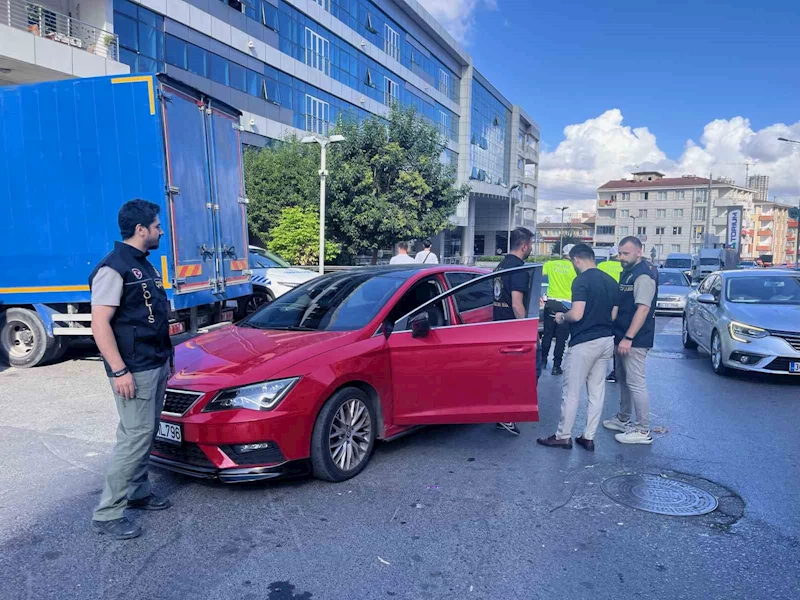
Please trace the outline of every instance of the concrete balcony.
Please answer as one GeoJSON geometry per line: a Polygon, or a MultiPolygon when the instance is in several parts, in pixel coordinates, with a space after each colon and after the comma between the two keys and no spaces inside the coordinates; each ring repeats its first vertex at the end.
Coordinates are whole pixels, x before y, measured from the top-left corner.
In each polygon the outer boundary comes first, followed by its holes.
{"type": "Polygon", "coordinates": [[[46,3],[35,3],[24,0],[0,0],[0,85],[34,82],[79,77],[87,77],[128,73],[130,68],[118,62],[119,50],[118,37],[108,29],[112,20],[111,5],[103,0],[90,0],[81,3],[80,9],[92,22],[85,22],[64,14],[46,3]]]}
{"type": "Polygon", "coordinates": [[[594,236],[594,242],[597,243],[612,243],[612,244],[616,242],[616,238],[615,234],[597,234],[597,232],[594,236]]]}
{"type": "Polygon", "coordinates": [[[523,156],[526,162],[530,164],[539,164],[539,153],[535,148],[531,146],[525,145],[523,149],[523,156]]]}

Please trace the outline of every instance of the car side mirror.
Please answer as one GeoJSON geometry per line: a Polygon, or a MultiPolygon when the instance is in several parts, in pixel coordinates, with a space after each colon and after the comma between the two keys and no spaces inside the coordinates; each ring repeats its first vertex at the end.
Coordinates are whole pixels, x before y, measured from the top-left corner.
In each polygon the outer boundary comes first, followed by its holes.
{"type": "Polygon", "coordinates": [[[711,294],[705,293],[699,295],[697,299],[698,302],[704,304],[719,304],[718,300],[711,294]]]}
{"type": "Polygon", "coordinates": [[[390,337],[394,330],[394,322],[389,319],[386,319],[383,324],[383,333],[386,338],[390,337]]]}
{"type": "Polygon", "coordinates": [[[412,334],[412,338],[422,338],[427,336],[431,329],[428,312],[423,312],[410,319],[409,323],[412,334]]]}
{"type": "Polygon", "coordinates": [[[691,287],[695,289],[699,287],[699,282],[697,281],[692,281],[690,284],[691,287]]]}

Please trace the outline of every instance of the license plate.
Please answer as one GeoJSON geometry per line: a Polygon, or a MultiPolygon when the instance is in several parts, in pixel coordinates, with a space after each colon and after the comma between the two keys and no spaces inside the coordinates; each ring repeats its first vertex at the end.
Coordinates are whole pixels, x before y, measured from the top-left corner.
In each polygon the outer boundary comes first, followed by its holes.
{"type": "Polygon", "coordinates": [[[160,421],[157,433],[156,434],[156,439],[172,444],[179,445],[182,443],[182,430],[181,425],[164,421],[160,421]]]}
{"type": "Polygon", "coordinates": [[[800,373],[800,362],[790,362],[789,365],[789,371],[793,373],[800,373]]]}
{"type": "Polygon", "coordinates": [[[221,312],[221,322],[233,321],[234,311],[232,310],[226,310],[221,312]]]}
{"type": "Polygon", "coordinates": [[[209,314],[202,314],[197,316],[197,323],[198,327],[202,327],[209,324],[211,321],[211,315],[209,314]]]}
{"type": "Polygon", "coordinates": [[[677,303],[665,302],[657,302],[657,308],[668,308],[673,309],[678,308],[681,306],[677,303]]]}

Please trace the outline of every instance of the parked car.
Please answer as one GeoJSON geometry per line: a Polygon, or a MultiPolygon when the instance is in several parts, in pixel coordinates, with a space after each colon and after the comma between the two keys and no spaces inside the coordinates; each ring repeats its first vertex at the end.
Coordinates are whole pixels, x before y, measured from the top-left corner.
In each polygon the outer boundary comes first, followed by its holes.
{"type": "Polygon", "coordinates": [[[759,268],[759,264],[753,260],[743,260],[738,263],[736,267],[738,269],[746,269],[759,268]]]}
{"type": "Polygon", "coordinates": [[[701,347],[710,353],[712,366],[716,373],[723,374],[732,369],[778,374],[800,374],[800,274],[786,271],[760,270],[739,270],[713,273],[706,278],[697,289],[689,294],[683,318],[683,345],[687,348],[701,347]]]}
{"type": "Polygon", "coordinates": [[[692,291],[690,280],[685,274],[682,269],[670,269],[664,268],[658,270],[658,294],[656,306],[656,310],[657,314],[661,314],[682,315],[685,307],[688,294],[692,291]]]}
{"type": "MultiPolygon", "coordinates": [[[[536,373],[539,277],[532,277],[530,319],[493,322],[493,274],[473,267],[408,265],[343,271],[316,278],[279,297],[239,323],[202,335],[175,348],[176,374],[171,378],[151,457],[154,464],[186,474],[235,482],[310,473],[323,480],[342,481],[356,475],[366,466],[377,440],[390,440],[422,425],[538,420],[536,373]]],[[[541,273],[541,265],[530,264],[518,269],[541,273]]]]}
{"type": "Polygon", "coordinates": [[[239,304],[239,316],[243,317],[253,313],[264,304],[268,303],[299,285],[319,276],[315,271],[299,268],[294,268],[278,255],[254,246],[249,246],[249,259],[252,277],[253,292],[251,296],[242,299],[239,304]]]}

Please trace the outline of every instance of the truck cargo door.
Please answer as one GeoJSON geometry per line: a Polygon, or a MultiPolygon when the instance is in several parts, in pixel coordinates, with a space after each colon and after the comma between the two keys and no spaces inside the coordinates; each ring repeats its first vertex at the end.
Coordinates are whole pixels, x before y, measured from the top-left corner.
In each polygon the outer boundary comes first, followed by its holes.
{"type": "Polygon", "coordinates": [[[217,246],[220,262],[219,284],[221,290],[232,284],[249,282],[249,277],[243,273],[248,267],[248,237],[246,207],[244,195],[243,176],[238,118],[212,107],[210,121],[210,146],[213,157],[212,164],[212,179],[214,187],[217,246]]]}
{"type": "Polygon", "coordinates": [[[205,108],[198,100],[177,90],[164,86],[163,91],[164,123],[167,148],[167,163],[173,252],[175,260],[175,277],[178,293],[214,288],[213,282],[218,278],[208,150],[205,108]]]}

